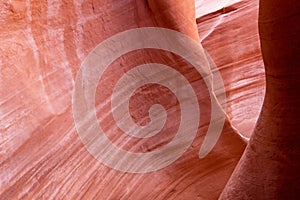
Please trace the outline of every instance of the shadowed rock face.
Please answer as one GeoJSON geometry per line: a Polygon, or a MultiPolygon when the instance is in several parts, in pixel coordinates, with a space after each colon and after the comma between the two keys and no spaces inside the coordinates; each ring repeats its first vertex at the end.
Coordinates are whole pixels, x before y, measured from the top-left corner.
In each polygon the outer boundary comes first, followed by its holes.
{"type": "MultiPolygon", "coordinates": [[[[297,53],[299,49],[297,18],[299,10],[299,2],[283,3],[279,0],[261,3],[260,12],[260,36],[267,78],[266,96],[259,120],[245,152],[242,156],[248,139],[251,135],[260,111],[265,92],[264,67],[261,54],[258,32],[258,1],[188,1],[172,0],[159,1],[129,0],[37,1],[33,0],[19,1],[12,0],[8,2],[0,2],[0,154],[0,199],[148,199],[217,199],[223,190],[222,199],[239,199],[294,198],[299,190],[299,137],[297,133],[299,118],[299,95],[294,92],[299,90],[297,53]],[[120,32],[139,27],[162,27],[178,31],[190,37],[196,42],[201,43],[215,63],[223,79],[227,98],[226,111],[227,115],[221,135],[215,147],[204,159],[199,159],[198,154],[210,122],[211,108],[209,92],[202,77],[187,60],[170,52],[154,49],[144,49],[130,52],[116,59],[109,67],[99,81],[95,97],[95,107],[99,124],[107,133],[108,138],[127,151],[144,153],[158,149],[170,142],[174,137],[180,123],[180,102],[169,88],[156,84],[149,84],[137,89],[133,94],[129,102],[129,108],[133,121],[141,126],[151,123],[148,112],[152,104],[160,104],[166,109],[167,119],[164,127],[157,135],[147,139],[133,138],[125,134],[117,127],[111,112],[111,101],[110,97],[119,78],[138,65],[149,63],[160,63],[169,66],[182,74],[191,85],[196,94],[201,114],[197,135],[188,149],[177,161],[160,170],[144,174],[123,173],[110,168],[97,161],[85,148],[77,133],[72,115],[72,91],[81,65],[88,54],[101,42],[120,32]]],[[[178,45],[187,45],[178,40],[178,45]]]]}
{"type": "Polygon", "coordinates": [[[287,2],[279,0],[274,0],[270,1],[261,1],[259,15],[259,29],[262,52],[266,73],[266,94],[262,109],[256,127],[247,147],[236,169],[222,194],[221,199],[299,199],[300,193],[300,174],[299,170],[300,164],[300,148],[299,144],[300,140],[299,132],[300,112],[299,78],[300,70],[299,48],[300,41],[299,37],[300,29],[297,24],[300,19],[300,3],[297,1],[291,1],[287,2]]]}

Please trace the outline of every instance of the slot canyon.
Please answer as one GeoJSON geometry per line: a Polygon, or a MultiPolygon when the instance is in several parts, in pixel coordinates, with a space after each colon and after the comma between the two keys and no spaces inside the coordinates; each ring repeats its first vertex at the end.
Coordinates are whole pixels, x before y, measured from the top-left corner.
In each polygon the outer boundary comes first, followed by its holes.
{"type": "Polygon", "coordinates": [[[172,199],[185,200],[197,199],[206,200],[300,200],[300,10],[300,0],[265,0],[16,0],[0,0],[0,200],[31,199],[164,200],[172,199]]]}

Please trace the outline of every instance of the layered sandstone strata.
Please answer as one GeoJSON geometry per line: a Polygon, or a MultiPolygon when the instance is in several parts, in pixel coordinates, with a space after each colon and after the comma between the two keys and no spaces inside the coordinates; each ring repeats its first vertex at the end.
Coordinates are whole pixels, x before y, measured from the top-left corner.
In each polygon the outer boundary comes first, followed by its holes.
{"type": "MultiPolygon", "coordinates": [[[[0,131],[1,135],[0,180],[0,199],[81,199],[217,199],[223,190],[242,154],[258,117],[264,96],[264,69],[260,49],[257,23],[258,19],[258,1],[153,1],[114,0],[100,1],[95,0],[73,1],[19,1],[13,0],[8,2],[0,1],[0,59],[1,63],[0,84],[0,131]],[[149,26],[167,28],[178,31],[187,35],[197,42],[201,42],[215,63],[223,78],[227,97],[226,111],[228,115],[220,139],[208,156],[203,159],[198,159],[198,153],[208,127],[211,109],[208,91],[202,78],[187,61],[169,52],[150,49],[131,52],[117,59],[107,71],[104,79],[100,80],[95,99],[99,124],[111,131],[107,136],[128,150],[143,153],[161,147],[171,140],[179,126],[180,110],[176,96],[167,88],[154,84],[143,87],[136,91],[130,101],[130,113],[137,124],[144,125],[149,123],[148,109],[156,102],[166,107],[168,117],[163,131],[151,139],[142,141],[125,136],[116,126],[111,115],[109,97],[117,80],[129,70],[140,64],[155,62],[171,66],[185,76],[195,90],[201,110],[200,126],[195,140],[181,158],[166,168],[148,174],[135,174],[119,172],[100,163],[87,151],[77,133],[72,115],[72,94],[77,74],[82,63],[87,56],[98,44],[116,34],[130,29],[149,26]]],[[[239,173],[248,173],[247,167],[240,172],[238,168],[222,196],[230,198],[232,188],[236,189],[243,188],[243,183],[238,182],[239,173]]],[[[284,144],[294,141],[294,156],[298,155],[297,146],[297,138],[294,133],[284,144]]],[[[295,127],[298,117],[297,113],[289,111],[295,121],[287,119],[286,123],[295,127]]],[[[297,108],[293,99],[299,99],[293,93],[286,91],[290,104],[297,108]]],[[[266,46],[265,56],[268,60],[268,50],[274,48],[266,46]]],[[[257,188],[249,188],[246,194],[255,192],[257,188]]],[[[287,48],[283,43],[273,49],[287,48]]],[[[295,82],[287,83],[289,87],[298,86],[295,82]]],[[[278,94],[270,99],[285,98],[278,94]]],[[[243,158],[240,167],[248,160],[243,158]]],[[[290,161],[295,170],[297,164],[290,161]]],[[[271,119],[271,117],[262,117],[262,119],[271,119]]]]}

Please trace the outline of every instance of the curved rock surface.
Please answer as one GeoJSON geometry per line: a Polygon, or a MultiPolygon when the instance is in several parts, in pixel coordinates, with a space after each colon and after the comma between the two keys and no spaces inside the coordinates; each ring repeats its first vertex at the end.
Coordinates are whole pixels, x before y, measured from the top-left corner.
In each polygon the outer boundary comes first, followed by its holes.
{"type": "Polygon", "coordinates": [[[299,47],[300,41],[299,37],[300,31],[298,24],[300,17],[300,5],[299,1],[291,1],[287,2],[279,0],[260,1],[259,22],[259,29],[262,52],[266,73],[266,94],[261,113],[253,134],[241,159],[222,194],[221,199],[299,199],[300,195],[300,174],[299,170],[300,166],[300,138],[299,134],[300,110],[299,80],[300,70],[299,47]]]}
{"type": "MultiPolygon", "coordinates": [[[[7,2],[0,2],[0,132],[0,199],[195,199],[218,199],[239,160],[252,133],[263,102],[265,85],[264,72],[258,33],[258,1],[243,0],[213,1],[192,1],[168,0],[164,1],[124,0],[39,1],[33,0],[19,1],[14,0],[7,2]],[[124,135],[116,126],[111,112],[110,96],[118,78],[137,65],[154,62],[170,66],[185,76],[195,91],[201,111],[200,123],[196,137],[192,144],[178,160],[165,168],[147,174],[136,174],[120,172],[105,166],[95,159],[85,148],[77,133],[72,115],[72,94],[76,77],[82,63],[89,53],[101,42],[120,32],[135,28],[152,26],[172,29],[187,35],[197,42],[201,43],[218,67],[225,85],[227,100],[226,108],[227,118],[222,132],[217,144],[205,158],[199,159],[198,154],[210,121],[210,97],[206,86],[200,74],[185,60],[179,56],[166,51],[147,49],[131,52],[114,61],[99,82],[96,93],[95,104],[99,124],[108,132],[108,137],[117,144],[128,151],[143,153],[157,149],[171,141],[178,128],[181,114],[178,98],[168,88],[155,84],[149,84],[136,90],[129,102],[130,113],[136,124],[147,125],[150,121],[148,114],[150,106],[157,103],[162,105],[167,111],[167,120],[163,129],[157,136],[141,140],[124,135]]],[[[232,199],[230,188],[239,188],[239,174],[238,168],[221,197],[232,199]]],[[[295,149],[295,155],[300,152],[295,149]]]]}

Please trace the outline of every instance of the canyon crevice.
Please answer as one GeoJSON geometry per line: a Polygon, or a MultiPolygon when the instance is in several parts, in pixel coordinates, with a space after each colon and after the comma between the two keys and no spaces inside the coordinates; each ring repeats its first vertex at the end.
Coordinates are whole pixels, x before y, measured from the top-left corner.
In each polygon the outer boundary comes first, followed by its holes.
{"type": "MultiPolygon", "coordinates": [[[[186,0],[84,0],[78,1],[13,0],[0,2],[0,168],[0,199],[206,199],[298,199],[300,195],[300,138],[298,129],[300,125],[300,98],[299,91],[300,60],[298,54],[300,50],[299,27],[300,5],[299,1],[265,0],[221,0],[186,0]],[[149,63],[157,63],[166,65],[183,75],[195,93],[200,111],[200,119],[197,134],[182,156],[166,167],[150,173],[130,173],[118,171],[103,164],[89,153],[78,134],[72,108],[74,87],[82,64],[90,53],[102,42],[121,32],[143,27],[159,27],[173,30],[184,34],[202,46],[216,67],[209,75],[219,70],[226,93],[218,94],[219,88],[214,88],[216,96],[226,95],[225,122],[217,143],[206,157],[199,159],[199,149],[204,142],[205,136],[211,122],[211,95],[204,79],[188,60],[166,50],[147,48],[129,52],[113,61],[99,80],[95,93],[95,113],[99,124],[107,133],[107,137],[117,146],[134,153],[145,153],[159,149],[174,139],[181,122],[182,107],[176,95],[167,87],[155,83],[147,84],[135,90],[129,101],[129,111],[133,121],[140,126],[151,124],[150,109],[152,105],[159,104],[164,107],[166,115],[164,126],[157,135],[144,139],[136,138],[124,133],[115,123],[111,96],[119,79],[137,66],[149,63]]],[[[186,46],[183,40],[177,39],[178,46],[186,46]]]]}

